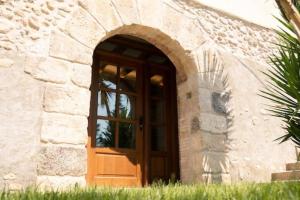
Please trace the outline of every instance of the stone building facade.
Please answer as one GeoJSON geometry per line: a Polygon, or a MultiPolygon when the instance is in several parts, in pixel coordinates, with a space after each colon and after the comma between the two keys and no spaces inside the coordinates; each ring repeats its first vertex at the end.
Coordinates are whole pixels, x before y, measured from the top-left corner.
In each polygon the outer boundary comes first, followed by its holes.
{"type": "Polygon", "coordinates": [[[268,68],[268,57],[276,50],[272,44],[276,41],[276,35],[272,29],[236,17],[206,6],[196,1],[178,0],[62,0],[35,1],[29,0],[16,1],[0,1],[0,187],[8,187],[12,189],[35,184],[55,187],[75,184],[86,185],[87,161],[87,153],[86,146],[88,138],[87,132],[90,103],[91,68],[93,51],[99,43],[117,34],[131,35],[145,40],[159,48],[172,62],[176,68],[178,108],[178,124],[180,180],[185,183],[206,182],[219,182],[230,183],[242,181],[250,181],[261,182],[270,181],[271,172],[283,170],[285,163],[295,160],[294,146],[290,144],[279,145],[273,141],[283,133],[278,120],[269,116],[265,110],[266,101],[257,95],[264,86],[265,78],[260,72],[268,68]]]}

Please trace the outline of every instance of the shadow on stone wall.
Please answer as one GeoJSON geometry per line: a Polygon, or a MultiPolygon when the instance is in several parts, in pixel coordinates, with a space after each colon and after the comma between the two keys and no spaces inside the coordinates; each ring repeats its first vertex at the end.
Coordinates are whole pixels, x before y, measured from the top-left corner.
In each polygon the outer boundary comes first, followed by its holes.
{"type": "Polygon", "coordinates": [[[233,116],[230,104],[231,100],[231,90],[228,83],[228,77],[224,70],[224,65],[217,51],[208,50],[204,50],[202,58],[198,57],[198,61],[201,61],[199,66],[200,82],[200,120],[199,118],[202,148],[201,152],[203,172],[202,177],[202,182],[207,183],[217,183],[230,182],[230,178],[229,171],[230,163],[227,155],[230,149],[230,142],[229,135],[233,125],[233,116]]]}

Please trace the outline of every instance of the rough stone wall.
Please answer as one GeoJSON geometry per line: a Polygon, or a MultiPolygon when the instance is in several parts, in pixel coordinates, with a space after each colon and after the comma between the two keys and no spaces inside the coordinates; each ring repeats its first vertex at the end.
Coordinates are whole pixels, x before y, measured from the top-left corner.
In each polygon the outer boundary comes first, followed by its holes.
{"type": "Polygon", "coordinates": [[[160,48],[172,61],[177,69],[179,121],[180,160],[181,178],[182,182],[233,182],[242,180],[247,181],[269,181],[271,172],[281,170],[286,162],[295,159],[292,144],[278,145],[272,141],[282,134],[278,121],[266,115],[263,104],[264,100],[256,95],[263,86],[263,78],[259,71],[267,68],[265,58],[275,50],[270,43],[275,40],[274,31],[227,16],[205,7],[182,0],[178,1],[168,0],[80,0],[38,1],[0,1],[0,120],[0,155],[4,155],[0,162],[0,186],[11,184],[12,188],[31,184],[35,182],[39,185],[55,187],[78,183],[84,185],[87,165],[86,159],[87,121],[90,93],[88,89],[90,84],[92,55],[95,46],[101,41],[115,34],[130,34],[145,39],[160,48]]]}

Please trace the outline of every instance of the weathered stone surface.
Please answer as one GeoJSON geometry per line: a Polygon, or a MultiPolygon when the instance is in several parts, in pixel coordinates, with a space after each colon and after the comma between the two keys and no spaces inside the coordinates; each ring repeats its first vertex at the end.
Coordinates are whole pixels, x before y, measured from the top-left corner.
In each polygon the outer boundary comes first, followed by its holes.
{"type": "Polygon", "coordinates": [[[226,117],[224,116],[220,116],[215,114],[211,114],[203,113],[200,116],[200,124],[201,130],[207,131],[213,133],[225,133],[229,130],[227,130],[228,126],[226,117]]]}
{"type": "Polygon", "coordinates": [[[86,171],[86,149],[82,148],[64,147],[56,145],[42,145],[39,153],[37,171],[38,175],[57,176],[63,176],[67,175],[72,176],[81,176],[85,175],[86,171]]]}
{"type": "Polygon", "coordinates": [[[49,58],[48,58],[43,61],[39,62],[37,66],[36,66],[31,70],[31,74],[32,74],[34,78],[48,82],[59,83],[65,83],[68,79],[68,73],[72,65],[68,62],[59,59],[49,58]]]}
{"type": "Polygon", "coordinates": [[[49,84],[46,88],[45,92],[44,103],[44,107],[45,111],[52,112],[64,113],[78,115],[83,115],[88,116],[89,112],[90,98],[90,94],[89,90],[80,88],[77,88],[69,86],[60,86],[49,84]]]}
{"type": "Polygon", "coordinates": [[[116,7],[116,8],[120,14],[122,19],[122,22],[125,24],[131,24],[136,23],[136,24],[140,22],[137,5],[135,0],[112,0],[114,3],[116,7]]]}
{"type": "Polygon", "coordinates": [[[4,18],[0,18],[0,33],[3,33],[4,34],[9,32],[14,26],[14,24],[10,21],[9,20],[4,18]]]}
{"type": "Polygon", "coordinates": [[[73,177],[75,176],[38,176],[37,179],[37,185],[42,188],[52,190],[57,190],[67,189],[76,185],[83,187],[86,185],[85,177],[83,176],[73,177]]]}
{"type": "Polygon", "coordinates": [[[101,39],[105,36],[105,32],[95,20],[89,15],[87,11],[86,11],[81,8],[80,8],[75,12],[74,12],[73,16],[67,23],[65,29],[66,27],[66,32],[68,33],[79,41],[93,49],[94,49],[101,39]]]}
{"type": "Polygon", "coordinates": [[[58,32],[52,32],[51,37],[50,44],[50,48],[49,52],[50,56],[57,57],[55,58],[60,58],[75,62],[86,64],[91,64],[92,62],[92,49],[90,49],[76,41],[68,36],[58,32]]]}
{"type": "Polygon", "coordinates": [[[78,64],[73,64],[73,71],[71,79],[74,84],[81,87],[88,88],[90,87],[91,83],[91,66],[78,64]]]}
{"type": "Polygon", "coordinates": [[[146,0],[138,0],[138,7],[140,12],[139,13],[141,20],[142,24],[146,25],[147,26],[158,28],[160,28],[162,24],[162,18],[163,16],[161,15],[164,11],[165,4],[160,0],[144,1],[146,0]]]}
{"type": "Polygon", "coordinates": [[[227,152],[231,149],[229,147],[229,142],[227,136],[222,134],[223,135],[218,135],[207,133],[203,131],[201,132],[202,138],[202,149],[206,151],[223,152],[227,152]]]}
{"type": "Polygon", "coordinates": [[[4,58],[0,58],[0,67],[11,67],[13,65],[14,61],[12,59],[4,58]]]}
{"type": "Polygon", "coordinates": [[[226,153],[214,152],[204,151],[202,157],[203,155],[202,166],[203,164],[203,169],[205,173],[229,173],[229,168],[230,164],[228,156],[227,157],[226,153]]]}
{"type": "Polygon", "coordinates": [[[75,116],[63,114],[51,113],[45,113],[44,112],[42,121],[41,140],[44,142],[59,144],[59,143],[70,144],[85,144],[87,140],[87,118],[85,117],[79,116],[75,116]]]}
{"type": "Polygon", "coordinates": [[[211,96],[212,104],[212,106],[215,112],[219,114],[226,115],[228,112],[227,104],[229,100],[229,94],[227,93],[221,93],[213,92],[211,96]]]}
{"type": "Polygon", "coordinates": [[[206,173],[202,175],[202,181],[205,183],[231,183],[231,178],[229,174],[212,174],[206,173]]]}
{"type": "Polygon", "coordinates": [[[79,5],[81,6],[88,11],[91,15],[95,17],[99,23],[101,23],[107,31],[109,31],[113,30],[122,25],[122,23],[120,19],[115,11],[111,2],[112,1],[102,0],[79,0],[79,5]]]}
{"type": "Polygon", "coordinates": [[[38,151],[39,141],[39,137],[41,126],[41,122],[40,118],[42,113],[43,88],[40,82],[32,78],[24,73],[22,66],[24,63],[25,58],[17,55],[11,56],[8,54],[1,54],[0,57],[6,57],[14,60],[14,64],[8,68],[0,68],[0,153],[1,157],[0,166],[0,186],[16,184],[21,185],[25,187],[35,183],[36,177],[36,164],[37,166],[36,156],[38,151]]]}

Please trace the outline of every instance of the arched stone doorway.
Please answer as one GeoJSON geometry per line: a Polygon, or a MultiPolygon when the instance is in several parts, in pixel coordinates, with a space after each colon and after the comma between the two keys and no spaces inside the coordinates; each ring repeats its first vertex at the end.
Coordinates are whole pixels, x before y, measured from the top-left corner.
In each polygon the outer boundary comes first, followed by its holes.
{"type": "Polygon", "coordinates": [[[176,69],[166,55],[154,46],[146,41],[139,38],[127,35],[116,35],[98,44],[94,52],[92,70],[91,99],[89,122],[88,167],[87,180],[89,184],[102,185],[137,186],[148,184],[156,180],[162,180],[166,181],[179,179],[179,153],[178,140],[176,78],[176,69]]]}

